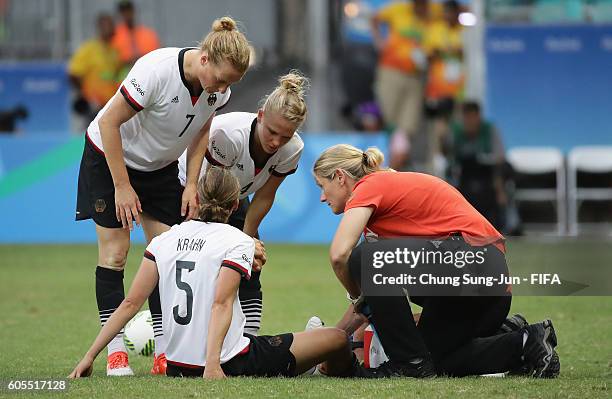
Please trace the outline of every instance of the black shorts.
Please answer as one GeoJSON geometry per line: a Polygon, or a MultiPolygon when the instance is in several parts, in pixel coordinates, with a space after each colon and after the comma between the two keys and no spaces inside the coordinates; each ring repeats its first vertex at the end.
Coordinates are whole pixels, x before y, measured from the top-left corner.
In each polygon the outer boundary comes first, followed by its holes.
{"type": "MultiPolygon", "coordinates": [[[[243,376],[266,377],[275,377],[279,376],[292,377],[296,375],[296,361],[294,355],[291,353],[290,348],[294,338],[292,333],[288,333],[272,336],[254,336],[247,334],[243,334],[250,339],[250,344],[248,352],[238,355],[221,365],[226,376],[243,376]]],[[[166,376],[177,377],[202,377],[204,371],[204,367],[191,368],[177,365],[168,360],[166,376]]]]}
{"type": "MultiPolygon", "coordinates": [[[[83,220],[92,218],[97,225],[109,228],[122,228],[121,222],[117,220],[115,208],[115,192],[112,177],[103,153],[99,152],[86,136],[84,150],[80,166],[78,184],[76,220],[83,220]]],[[[149,172],[145,172],[127,168],[130,183],[138,196],[144,213],[158,221],[170,226],[180,223],[183,219],[180,214],[183,188],[178,178],[178,160],[161,169],[149,172]]]]}

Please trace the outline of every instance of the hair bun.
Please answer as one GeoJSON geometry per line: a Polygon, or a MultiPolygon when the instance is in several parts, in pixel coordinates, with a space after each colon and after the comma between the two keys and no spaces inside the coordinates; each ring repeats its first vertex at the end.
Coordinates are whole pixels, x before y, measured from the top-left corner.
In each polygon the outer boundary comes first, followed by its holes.
{"type": "Polygon", "coordinates": [[[381,167],[384,161],[384,156],[382,152],[378,148],[374,147],[370,147],[365,151],[363,153],[363,164],[367,167],[378,169],[381,167]]]}
{"type": "Polygon", "coordinates": [[[231,31],[236,30],[236,22],[230,17],[226,16],[215,20],[212,25],[212,30],[216,32],[225,31],[231,31]]]}
{"type": "Polygon", "coordinates": [[[308,79],[304,76],[297,70],[291,70],[288,74],[281,76],[279,79],[280,86],[285,90],[293,92],[301,96],[303,95],[308,85],[308,79]]]}

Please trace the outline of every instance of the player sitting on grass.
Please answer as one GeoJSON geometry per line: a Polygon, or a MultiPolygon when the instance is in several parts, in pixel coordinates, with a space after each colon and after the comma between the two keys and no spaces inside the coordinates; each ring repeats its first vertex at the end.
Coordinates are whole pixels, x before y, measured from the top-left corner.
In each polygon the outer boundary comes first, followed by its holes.
{"type": "MultiPolygon", "coordinates": [[[[257,113],[233,112],[218,116],[213,119],[210,130],[210,137],[205,159],[200,172],[203,176],[208,165],[224,166],[230,168],[239,181],[241,187],[239,207],[229,216],[228,224],[239,229],[250,236],[259,238],[258,229],[261,222],[272,207],[277,190],[286,178],[296,172],[304,145],[297,131],[306,118],[307,110],[305,98],[305,91],[309,81],[296,70],[279,77],[279,85],[261,101],[262,105],[257,113]],[[248,200],[252,194],[252,203],[248,200]]],[[[241,281],[239,292],[239,299],[246,318],[245,332],[256,336],[260,328],[263,306],[263,298],[259,272],[254,271],[250,279],[241,281]]],[[[186,181],[186,152],[179,160],[179,178],[182,183],[186,181]]]]}
{"type": "Polygon", "coordinates": [[[265,259],[265,251],[260,248],[256,251],[256,243],[253,238],[226,223],[231,212],[237,208],[240,189],[239,182],[229,170],[212,166],[198,184],[199,207],[198,219],[187,221],[154,238],[147,247],[144,257],[127,296],[102,329],[88,351],[69,376],[73,378],[91,376],[94,359],[139,310],[158,283],[162,306],[164,332],[167,337],[167,376],[185,376],[215,379],[231,376],[296,376],[320,362],[326,362],[327,374],[334,376],[349,376],[358,374],[360,370],[349,348],[346,333],[337,328],[323,328],[303,332],[282,334],[271,336],[255,336],[244,333],[245,318],[237,296],[241,279],[250,279],[252,271],[258,270],[265,259]]]}

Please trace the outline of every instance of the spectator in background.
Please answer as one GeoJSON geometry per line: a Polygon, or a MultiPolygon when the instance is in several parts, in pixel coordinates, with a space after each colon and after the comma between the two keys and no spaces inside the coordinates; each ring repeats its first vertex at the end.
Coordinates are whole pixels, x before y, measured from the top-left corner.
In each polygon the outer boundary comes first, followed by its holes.
{"type": "Polygon", "coordinates": [[[429,134],[430,139],[429,144],[430,160],[433,164],[431,168],[435,175],[443,176],[444,169],[436,166],[444,163],[442,144],[449,129],[449,124],[454,112],[456,102],[460,100],[463,94],[464,83],[462,26],[459,22],[460,6],[456,0],[449,0],[444,3],[444,18],[433,21],[428,27],[425,41],[429,59],[428,77],[425,91],[427,115],[431,118],[432,123],[429,134]]]}
{"type": "Polygon", "coordinates": [[[428,0],[415,0],[411,2],[396,2],[382,8],[371,18],[371,27],[375,46],[380,52],[375,83],[375,92],[388,130],[392,132],[390,142],[390,167],[397,170],[401,169],[408,160],[410,149],[410,139],[418,130],[421,119],[423,104],[423,77],[426,70],[426,56],[423,49],[423,42],[426,26],[430,17],[430,8],[428,0]],[[382,25],[388,26],[388,37],[384,41],[381,32],[382,25]]]}
{"type": "Polygon", "coordinates": [[[98,112],[113,96],[117,90],[119,84],[118,75],[120,64],[117,52],[111,44],[115,28],[112,16],[103,12],[97,18],[97,37],[83,43],[69,61],[68,70],[71,82],[78,92],[74,103],[74,111],[85,119],[84,123],[89,124],[98,112]]]}
{"type": "Polygon", "coordinates": [[[136,11],[133,3],[128,0],[123,0],[118,3],[118,11],[121,18],[122,22],[117,25],[112,42],[113,46],[117,49],[122,66],[122,76],[125,76],[136,60],[153,50],[160,48],[160,43],[156,32],[151,28],[136,23],[136,11]]]}
{"type": "Polygon", "coordinates": [[[502,175],[502,170],[505,158],[503,145],[499,134],[493,124],[482,119],[480,107],[477,102],[469,101],[462,104],[462,122],[453,125],[452,132],[452,173],[459,190],[472,205],[492,224],[498,229],[503,226],[503,211],[507,202],[502,175]]]}

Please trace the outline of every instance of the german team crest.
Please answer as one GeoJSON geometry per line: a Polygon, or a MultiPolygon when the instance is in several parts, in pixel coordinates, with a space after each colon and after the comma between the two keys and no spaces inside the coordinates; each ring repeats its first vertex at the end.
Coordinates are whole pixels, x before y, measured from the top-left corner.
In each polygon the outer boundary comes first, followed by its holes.
{"type": "Polygon", "coordinates": [[[213,106],[216,102],[217,101],[217,97],[215,93],[213,93],[209,95],[207,101],[209,106],[213,106]]]}
{"type": "Polygon", "coordinates": [[[283,341],[281,336],[277,336],[271,336],[267,338],[269,344],[273,347],[277,347],[281,345],[283,341]]]}
{"type": "Polygon", "coordinates": [[[94,207],[96,212],[98,213],[102,213],[104,212],[106,208],[106,204],[104,200],[105,199],[97,199],[95,202],[94,207]]]}

